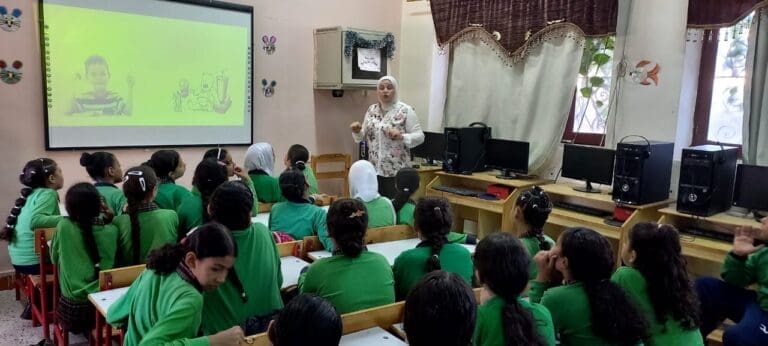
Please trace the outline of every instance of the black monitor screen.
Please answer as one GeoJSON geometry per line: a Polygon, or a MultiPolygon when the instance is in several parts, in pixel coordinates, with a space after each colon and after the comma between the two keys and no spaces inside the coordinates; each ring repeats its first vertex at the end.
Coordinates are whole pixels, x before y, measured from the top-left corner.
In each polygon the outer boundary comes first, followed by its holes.
{"type": "Polygon", "coordinates": [[[613,175],[615,152],[614,150],[591,146],[565,144],[563,153],[562,174],[563,177],[587,181],[588,182],[610,185],[612,183],[613,175]]]}
{"type": "Polygon", "coordinates": [[[752,210],[763,211],[768,211],[768,185],[764,183],[767,176],[768,178],[768,167],[741,164],[737,166],[733,204],[736,206],[752,210]]]}
{"type": "Polygon", "coordinates": [[[411,154],[413,158],[417,157],[429,160],[443,160],[445,145],[444,135],[442,132],[438,133],[434,132],[424,132],[425,138],[424,143],[411,149],[411,154]]]}
{"type": "Polygon", "coordinates": [[[517,141],[498,139],[490,139],[486,145],[486,151],[485,158],[487,167],[502,170],[509,170],[515,173],[528,174],[529,146],[528,142],[517,141]]]}

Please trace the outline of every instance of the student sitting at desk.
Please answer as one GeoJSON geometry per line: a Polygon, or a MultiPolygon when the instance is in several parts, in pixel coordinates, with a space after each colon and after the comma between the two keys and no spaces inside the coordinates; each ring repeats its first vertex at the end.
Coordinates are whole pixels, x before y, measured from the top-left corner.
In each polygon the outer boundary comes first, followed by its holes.
{"type": "Polygon", "coordinates": [[[474,346],[494,345],[555,345],[555,336],[552,318],[548,309],[540,304],[530,302],[521,298],[528,284],[531,259],[520,241],[509,233],[498,232],[490,235],[482,240],[476,248],[475,257],[478,278],[483,287],[480,307],[478,311],[477,326],[474,333],[474,346]]]}
{"type": "Polygon", "coordinates": [[[210,221],[210,216],[208,211],[208,207],[211,196],[216,188],[228,180],[225,166],[215,159],[209,158],[199,163],[195,171],[192,184],[198,189],[199,195],[190,194],[181,204],[177,211],[179,219],[179,238],[183,238],[188,231],[206,222],[210,221]]]}
{"type": "Polygon", "coordinates": [[[763,245],[755,246],[755,240],[768,240],[768,218],[763,218],[761,229],[745,226],[736,229],[732,250],[726,257],[721,270],[722,280],[708,277],[699,278],[695,285],[702,304],[702,313],[701,332],[704,337],[718,327],[725,318],[733,320],[736,324],[725,329],[723,336],[723,345],[768,345],[768,284],[768,249],[763,245]],[[750,290],[745,287],[756,283],[757,290],[750,290]]]}
{"type": "Polygon", "coordinates": [[[380,254],[367,251],[364,244],[364,239],[368,224],[368,214],[364,205],[360,200],[347,198],[337,200],[330,206],[327,217],[328,231],[336,246],[332,257],[324,258],[312,263],[306,272],[300,276],[298,284],[301,293],[311,293],[316,294],[330,301],[341,314],[388,304],[395,302],[393,272],[386,258],[380,254]]]}
{"type": "Polygon", "coordinates": [[[368,223],[368,228],[374,228],[396,225],[396,213],[391,201],[386,197],[379,195],[378,183],[375,168],[370,162],[363,160],[359,160],[352,165],[349,171],[349,178],[350,192],[353,197],[362,201],[367,211],[368,223]]]}
{"type": "Polygon", "coordinates": [[[59,222],[51,243],[50,254],[51,262],[57,266],[59,271],[59,285],[61,292],[56,310],[59,323],[69,331],[76,334],[87,332],[93,328],[95,310],[87,298],[88,294],[99,291],[98,274],[101,269],[110,269],[114,266],[117,249],[117,229],[109,223],[112,215],[106,212],[105,219],[99,218],[100,213],[108,207],[102,203],[101,197],[96,187],[88,183],[79,183],[72,186],[66,193],[65,204],[68,216],[59,222]]]}
{"type": "MultiPolygon", "coordinates": [[[[214,158],[221,163],[226,166],[227,173],[228,177],[237,176],[238,179],[247,185],[254,195],[256,196],[255,188],[249,174],[242,168],[237,166],[228,150],[220,147],[218,148],[213,148],[208,150],[204,153],[203,160],[210,158],[214,158]]],[[[258,213],[258,198],[254,204],[252,211],[252,216],[256,216],[258,213]]],[[[193,189],[192,193],[200,193],[194,189],[193,189]]]]}
{"type": "Polygon", "coordinates": [[[464,279],[455,274],[437,270],[428,274],[414,286],[407,298],[404,309],[403,324],[409,344],[415,346],[439,345],[444,346],[465,346],[471,344],[472,335],[475,325],[477,305],[473,291],[464,279]]]}
{"type": "Polygon", "coordinates": [[[303,346],[307,345],[318,346],[338,346],[342,336],[343,328],[341,317],[334,307],[326,300],[314,295],[302,294],[291,300],[269,325],[268,336],[271,343],[275,346],[303,346]]]}
{"type": "Polygon", "coordinates": [[[516,202],[512,213],[515,224],[516,233],[529,254],[530,260],[530,266],[529,270],[530,280],[535,280],[538,270],[532,258],[540,251],[548,251],[554,246],[555,242],[548,236],[544,234],[544,226],[552,209],[552,204],[548,195],[545,191],[538,186],[536,186],[521,193],[516,202]]]}
{"type": "Polygon", "coordinates": [[[278,179],[272,176],[274,166],[275,156],[273,148],[269,143],[262,142],[251,145],[248,149],[245,157],[244,166],[253,182],[257,197],[259,202],[268,203],[276,203],[284,200],[280,191],[278,179]]]}
{"type": "Polygon", "coordinates": [[[310,195],[314,195],[319,193],[317,180],[311,167],[309,167],[309,152],[306,147],[300,144],[294,144],[289,149],[285,158],[285,166],[288,167],[298,168],[305,175],[307,183],[309,186],[308,190],[310,195]]]}
{"type": "Polygon", "coordinates": [[[158,187],[158,192],[155,201],[159,208],[164,209],[168,209],[176,211],[185,198],[191,195],[190,191],[180,185],[175,184],[175,181],[183,176],[186,170],[186,165],[179,153],[174,150],[159,150],[154,153],[149,160],[142,164],[153,169],[160,183],[158,187]]]}
{"type": "MultiPolygon", "coordinates": [[[[315,205],[309,200],[308,187],[304,174],[299,168],[289,168],[281,174],[279,179],[282,195],[287,201],[274,204],[269,214],[269,226],[271,231],[284,233],[294,240],[300,240],[308,236],[317,235],[325,248],[333,252],[333,243],[328,234],[326,226],[326,211],[315,205]]],[[[298,165],[303,167],[302,162],[298,165]]]]}
{"type": "Polygon", "coordinates": [[[95,182],[95,186],[108,205],[116,216],[122,214],[126,203],[126,198],[123,193],[115,184],[122,182],[122,170],[119,161],[112,153],[100,151],[92,153],[82,153],[80,160],[80,165],[86,168],[87,173],[95,182]]]}
{"type": "Polygon", "coordinates": [[[215,290],[221,283],[225,282],[230,269],[234,265],[237,252],[236,244],[230,233],[223,225],[210,223],[198,227],[181,242],[173,245],[168,244],[150,253],[147,263],[147,269],[134,281],[125,294],[111,305],[106,316],[108,323],[115,325],[121,325],[126,328],[125,345],[163,345],[171,343],[189,345],[238,345],[244,338],[242,328],[236,326],[210,336],[198,336],[202,317],[203,301],[203,292],[215,290]]]}
{"type": "Polygon", "coordinates": [[[267,324],[261,321],[269,321],[274,313],[283,307],[280,291],[283,281],[279,254],[270,233],[262,223],[251,223],[250,212],[254,199],[250,190],[243,182],[231,181],[220,185],[213,194],[208,208],[213,221],[221,223],[230,230],[238,249],[239,254],[225,282],[214,291],[206,292],[204,298],[202,328],[205,334],[214,334],[235,325],[241,325],[247,335],[255,334],[266,331],[267,324]]]}
{"type": "Polygon", "coordinates": [[[395,278],[396,295],[398,299],[404,299],[413,286],[427,273],[437,270],[443,270],[457,274],[468,283],[472,283],[473,269],[471,253],[463,246],[459,244],[448,243],[447,235],[451,229],[453,217],[450,205],[447,199],[440,197],[424,197],[419,200],[415,210],[415,230],[418,236],[422,240],[416,248],[408,250],[400,254],[394,261],[393,270],[395,278]]]}

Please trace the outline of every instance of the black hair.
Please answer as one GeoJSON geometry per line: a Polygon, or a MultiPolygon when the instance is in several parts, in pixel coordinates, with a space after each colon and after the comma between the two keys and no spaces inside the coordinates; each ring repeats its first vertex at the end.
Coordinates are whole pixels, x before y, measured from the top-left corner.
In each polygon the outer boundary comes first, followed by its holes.
{"type": "Polygon", "coordinates": [[[539,249],[545,251],[551,249],[551,244],[547,242],[544,236],[544,226],[552,209],[552,203],[547,193],[538,186],[534,186],[532,189],[524,191],[516,201],[516,205],[522,210],[524,221],[531,228],[522,236],[527,237],[535,237],[539,243],[539,249]]]}
{"type": "Polygon", "coordinates": [[[124,176],[123,191],[127,201],[127,213],[130,217],[132,246],[132,264],[137,264],[141,263],[145,260],[141,257],[141,231],[138,216],[140,208],[144,202],[152,193],[157,186],[158,182],[157,178],[154,172],[151,168],[144,166],[137,166],[131,168],[126,171],[124,176]]]}
{"type": "Polygon", "coordinates": [[[219,161],[213,158],[209,158],[200,162],[196,168],[192,183],[199,190],[203,204],[203,222],[207,222],[210,221],[210,216],[207,209],[211,197],[216,188],[220,185],[228,181],[228,176],[226,166],[219,161]]]}
{"type": "Polygon", "coordinates": [[[414,213],[414,226],[424,239],[424,242],[430,246],[431,250],[431,254],[426,264],[427,271],[440,270],[441,266],[439,256],[443,246],[448,242],[447,236],[451,229],[453,217],[449,201],[443,197],[421,197],[417,203],[414,213]]]}
{"type": "Polygon", "coordinates": [[[642,313],[622,288],[610,280],[615,264],[612,248],[606,239],[598,233],[590,229],[582,228],[571,228],[564,231],[560,238],[561,255],[567,259],[570,272],[574,281],[582,282],[588,299],[591,313],[590,318],[594,334],[608,342],[620,345],[635,345],[647,337],[649,325],[642,313]]]}
{"type": "Polygon", "coordinates": [[[85,242],[85,250],[93,264],[98,276],[98,273],[101,260],[93,231],[93,226],[94,222],[99,216],[101,212],[102,199],[94,184],[84,183],[78,183],[70,187],[65,196],[65,206],[70,220],[78,225],[82,233],[83,238],[85,242]]]}
{"type": "Polygon", "coordinates": [[[228,153],[227,149],[221,148],[213,148],[206,151],[203,156],[203,159],[212,158],[213,158],[220,161],[226,160],[225,159],[228,154],[228,153]]]}
{"type": "Polygon", "coordinates": [[[105,170],[110,167],[114,167],[117,160],[113,154],[108,152],[98,151],[100,152],[88,153],[86,152],[82,153],[80,160],[80,165],[86,168],[86,170],[90,177],[97,180],[105,177],[105,170]]]}
{"type": "Polygon", "coordinates": [[[287,156],[290,166],[295,168],[300,171],[304,171],[309,160],[309,152],[307,148],[302,145],[298,144],[294,144],[288,149],[287,156]]]}
{"type": "Polygon", "coordinates": [[[700,304],[686,269],[687,263],[681,252],[679,233],[673,226],[648,222],[643,222],[635,225],[630,231],[629,242],[630,248],[635,251],[636,257],[631,266],[640,271],[646,280],[649,296],[655,313],[656,321],[663,326],[669,316],[680,322],[682,327],[689,330],[698,328],[700,321],[700,304]]]}
{"type": "Polygon", "coordinates": [[[465,281],[458,274],[441,271],[434,271],[423,277],[413,288],[409,293],[405,302],[403,321],[409,344],[415,346],[428,345],[463,346],[470,345],[475,327],[477,306],[473,291],[465,281]]]}
{"type": "Polygon", "coordinates": [[[339,345],[343,330],[342,318],[332,304],[324,299],[315,295],[307,294],[301,294],[291,300],[280,312],[276,317],[271,327],[268,331],[268,337],[274,346],[302,346],[306,345],[329,346],[339,345]]]}
{"type": "Polygon", "coordinates": [[[105,66],[106,70],[109,75],[109,66],[105,58],[99,55],[92,55],[86,59],[85,64],[84,62],[85,67],[85,71],[86,75],[88,72],[88,68],[92,65],[97,64],[105,66]]]}
{"type": "Polygon", "coordinates": [[[303,172],[296,168],[290,167],[279,175],[279,184],[282,194],[288,201],[296,203],[308,202],[304,197],[307,188],[306,185],[306,178],[303,173],[303,172]]]}
{"type": "Polygon", "coordinates": [[[56,162],[48,158],[41,158],[29,161],[25,165],[19,177],[20,183],[25,186],[20,192],[20,197],[16,199],[13,207],[12,207],[6,220],[6,224],[0,234],[0,239],[5,240],[10,242],[13,237],[16,224],[23,207],[25,206],[27,198],[35,188],[46,187],[47,183],[49,177],[55,174],[57,167],[56,162]]]}
{"type": "Polygon", "coordinates": [[[151,158],[143,164],[150,167],[154,170],[157,177],[160,181],[174,181],[169,175],[176,170],[182,160],[179,153],[174,150],[158,150],[152,154],[151,158]]]}
{"type": "Polygon", "coordinates": [[[157,274],[166,275],[174,272],[183,259],[188,252],[194,253],[199,261],[200,260],[211,257],[216,257],[237,256],[237,247],[234,239],[226,227],[218,223],[210,222],[193,229],[183,241],[173,244],[167,244],[150,252],[147,258],[147,268],[154,270],[157,274]]]}
{"type": "Polygon", "coordinates": [[[414,193],[416,193],[420,184],[419,172],[415,169],[410,167],[406,167],[399,170],[396,174],[396,185],[397,193],[392,201],[395,211],[399,212],[402,207],[408,202],[412,202],[412,197],[414,193]]]}
{"type": "Polygon", "coordinates": [[[511,234],[503,232],[497,232],[489,235],[479,242],[475,250],[474,261],[479,281],[505,302],[500,317],[502,322],[505,345],[546,345],[546,341],[539,334],[536,328],[536,323],[530,311],[522,307],[518,302],[518,298],[524,291],[528,283],[531,259],[521,241],[511,234]]]}
{"type": "Polygon", "coordinates": [[[327,214],[327,227],[329,235],[334,239],[338,248],[344,255],[355,258],[361,254],[364,248],[364,239],[368,224],[368,215],[366,207],[360,200],[349,198],[343,198],[335,201],[331,204],[327,214]]]}

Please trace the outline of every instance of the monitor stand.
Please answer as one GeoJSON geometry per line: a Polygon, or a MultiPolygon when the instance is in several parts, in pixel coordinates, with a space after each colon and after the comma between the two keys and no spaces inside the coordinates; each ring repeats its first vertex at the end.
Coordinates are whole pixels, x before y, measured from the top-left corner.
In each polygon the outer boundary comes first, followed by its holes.
{"type": "Polygon", "coordinates": [[[495,176],[499,179],[504,179],[508,180],[513,179],[518,179],[519,177],[518,175],[512,172],[512,170],[506,169],[502,169],[500,170],[501,174],[495,176]]]}
{"type": "Polygon", "coordinates": [[[574,187],[573,189],[580,192],[591,193],[601,193],[600,189],[594,189],[590,181],[586,181],[586,182],[585,186],[581,187],[574,187]]]}

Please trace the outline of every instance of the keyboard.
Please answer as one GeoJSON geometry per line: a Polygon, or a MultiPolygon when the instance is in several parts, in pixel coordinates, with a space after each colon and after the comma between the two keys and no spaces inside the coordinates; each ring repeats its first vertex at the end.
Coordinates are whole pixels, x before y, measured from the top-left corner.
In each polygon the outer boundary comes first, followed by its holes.
{"type": "Polygon", "coordinates": [[[733,234],[711,230],[689,227],[680,229],[681,233],[692,235],[694,236],[707,238],[724,241],[729,243],[733,242],[734,236],[733,234]]]}
{"type": "Polygon", "coordinates": [[[432,186],[433,189],[441,191],[459,195],[464,196],[476,197],[486,192],[484,191],[464,188],[445,186],[432,186]]]}
{"type": "Polygon", "coordinates": [[[601,217],[611,216],[612,214],[611,212],[599,209],[559,201],[553,201],[553,206],[556,207],[576,212],[580,213],[585,214],[601,217]]]}

